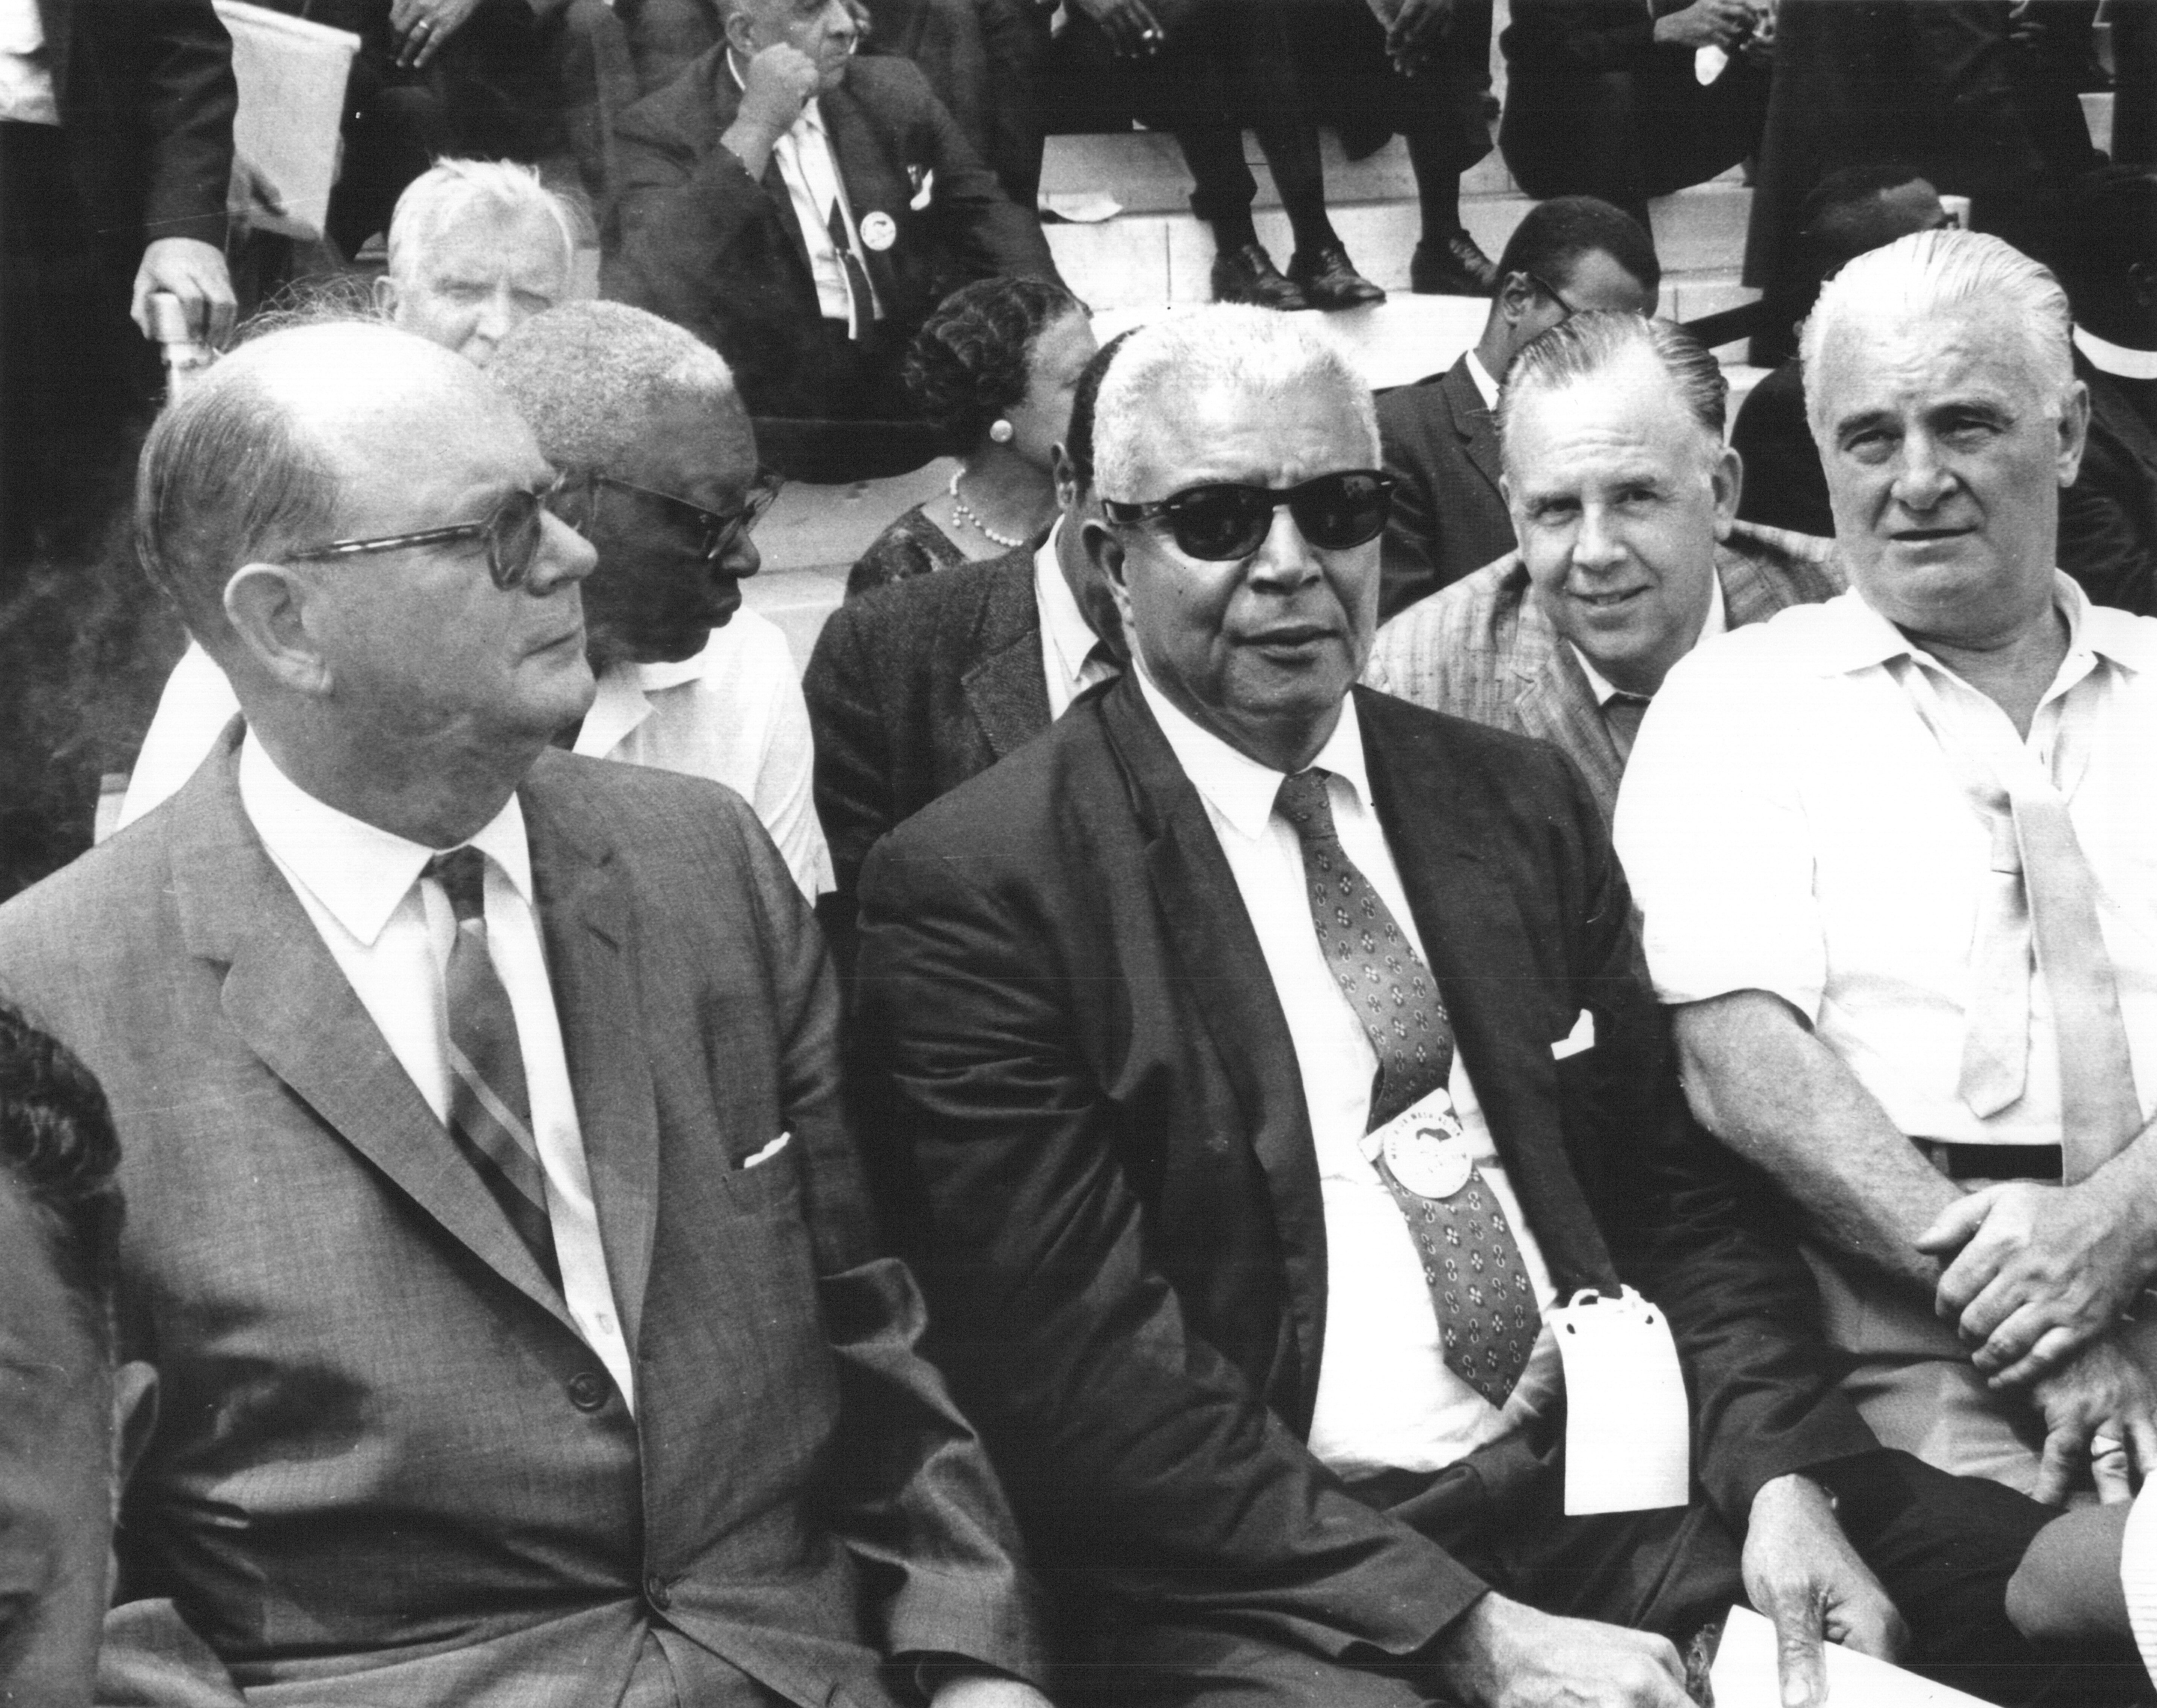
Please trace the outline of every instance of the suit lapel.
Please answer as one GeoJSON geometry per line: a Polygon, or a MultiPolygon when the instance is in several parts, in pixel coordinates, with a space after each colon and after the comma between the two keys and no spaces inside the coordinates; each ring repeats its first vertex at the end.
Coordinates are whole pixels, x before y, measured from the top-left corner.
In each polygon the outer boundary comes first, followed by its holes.
{"type": "Polygon", "coordinates": [[[1485,404],[1464,357],[1439,382],[1452,414],[1455,430],[1461,440],[1469,459],[1489,484],[1494,494],[1498,492],[1501,469],[1499,444],[1490,412],[1485,404]]]}
{"type": "Polygon", "coordinates": [[[1449,773],[1441,742],[1387,740],[1391,717],[1374,693],[1358,688],[1358,708],[1376,809],[1485,1120],[1562,1298],[1581,1286],[1614,1286],[1614,1267],[1564,1150],[1547,1011],[1518,975],[1537,961],[1524,938],[1525,923],[1510,887],[1504,855],[1516,834],[1483,811],[1477,788],[1462,788],[1449,773]]]}
{"type": "Polygon", "coordinates": [[[1030,556],[1010,573],[990,578],[970,650],[980,649],[981,659],[965,671],[961,684],[970,708],[991,753],[1000,760],[1045,730],[1050,723],[1039,624],[1030,556]]]}
{"type": "Polygon", "coordinates": [[[452,1237],[574,1333],[565,1306],[391,1051],[285,878],[276,869],[248,822],[237,791],[237,722],[223,751],[175,804],[172,864],[176,902],[191,952],[227,965],[221,1001],[228,1020],[265,1065],[342,1140],[353,1148],[452,1237]]]}
{"type": "Polygon", "coordinates": [[[1578,660],[1536,607],[1532,592],[1521,594],[1510,667],[1519,686],[1513,708],[1522,729],[1530,735],[1551,742],[1577,763],[1607,823],[1614,812],[1624,768],[1614,742],[1578,660]]]}
{"type": "Polygon", "coordinates": [[[548,786],[558,766],[544,757],[519,795],[525,810],[548,964],[610,1277],[628,1345],[636,1349],[656,1226],[660,1154],[656,1093],[641,1033],[629,900],[616,858],[598,826],[579,821],[564,788],[548,786]]]}
{"type": "MultiPolygon", "coordinates": [[[[843,183],[857,234],[870,214],[881,212],[893,222],[894,232],[904,230],[911,194],[903,176],[895,178],[866,111],[846,85],[819,99],[837,172],[843,183]]],[[[897,281],[893,267],[894,248],[873,249],[865,239],[860,244],[863,261],[877,294],[889,312],[897,281]]]]}
{"type": "Polygon", "coordinates": [[[1293,1043],[1261,949],[1202,803],[1146,708],[1133,676],[1128,672],[1099,702],[1109,742],[1127,780],[1145,842],[1146,871],[1181,976],[1234,1092],[1251,1144],[1266,1178],[1290,1280],[1290,1314],[1299,1358],[1303,1424],[1315,1400],[1323,1335],[1326,1258],[1322,1201],[1315,1150],[1293,1043]]]}

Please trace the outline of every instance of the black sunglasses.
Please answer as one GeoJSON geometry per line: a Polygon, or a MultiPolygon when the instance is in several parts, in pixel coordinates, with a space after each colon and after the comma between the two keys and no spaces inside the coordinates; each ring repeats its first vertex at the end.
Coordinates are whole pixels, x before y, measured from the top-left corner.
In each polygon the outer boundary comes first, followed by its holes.
{"type": "Polygon", "coordinates": [[[1349,471],[1320,476],[1291,488],[1278,489],[1225,482],[1195,486],[1159,502],[1137,503],[1104,499],[1103,512],[1110,522],[1123,525],[1165,519],[1177,548],[1192,558],[1211,561],[1240,559],[1256,553],[1272,527],[1274,512],[1285,504],[1305,539],[1320,550],[1343,550],[1376,539],[1385,526],[1397,481],[1376,471],[1349,471]]]}
{"type": "Polygon", "coordinates": [[[1532,270],[1522,270],[1521,275],[1537,291],[1548,298],[1564,312],[1562,319],[1568,319],[1583,311],[1553,286],[1532,270]]]}
{"type": "MultiPolygon", "coordinates": [[[[579,531],[588,531],[597,519],[600,489],[632,495],[665,507],[681,524],[693,531],[698,542],[695,553],[700,562],[719,564],[739,539],[750,534],[775,500],[785,483],[781,476],[767,472],[759,473],[743,506],[728,512],[716,512],[672,495],[595,472],[584,476],[579,531]]],[[[579,501],[571,499],[573,509],[579,501]]]]}
{"type": "Polygon", "coordinates": [[[513,489],[504,494],[485,519],[403,534],[336,541],[317,548],[282,554],[290,561],[309,561],[338,557],[371,554],[477,538],[485,540],[488,569],[496,586],[507,591],[526,584],[543,533],[542,516],[551,513],[581,534],[589,506],[579,503],[576,494],[582,482],[564,475],[541,489],[513,489]]]}

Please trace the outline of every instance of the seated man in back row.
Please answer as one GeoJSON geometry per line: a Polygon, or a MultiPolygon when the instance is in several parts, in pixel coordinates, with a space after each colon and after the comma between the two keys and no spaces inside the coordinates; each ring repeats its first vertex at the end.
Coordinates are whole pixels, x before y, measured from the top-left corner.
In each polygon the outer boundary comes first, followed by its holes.
{"type": "MultiPolygon", "coordinates": [[[[380,325],[327,325],[275,332],[224,358],[160,419],[142,455],[136,535],[145,563],[237,688],[245,718],[172,801],[0,910],[0,965],[9,995],[99,1077],[124,1147],[117,1315],[126,1352],[154,1359],[166,1402],[121,1510],[122,1596],[169,1602],[163,1623],[116,1613],[116,1637],[192,1664],[130,1700],[165,1705],[305,1703],[311,1708],[767,1708],[803,1701],[884,1708],[1042,1708],[1027,1596],[1007,1512],[980,1444],[917,1350],[924,1306],[905,1267],[882,1253],[839,1095],[837,988],[808,905],[745,803],[718,785],[552,750],[551,738],[593,702],[579,589],[595,555],[555,511],[572,496],[510,405],[469,363],[380,325]]],[[[748,496],[747,459],[700,496],[722,517],[748,496]]]]}
{"type": "Polygon", "coordinates": [[[893,57],[855,59],[859,24],[846,0],[726,0],[723,41],[621,116],[616,127],[622,157],[620,244],[604,267],[604,291],[685,326],[726,357],[751,415],[832,420],[910,420],[918,414],[899,381],[899,360],[929,313],[951,289],[999,273],[1060,281],[1033,212],[1012,203],[911,62],[893,57]]]}
{"type": "Polygon", "coordinates": [[[920,1196],[903,1219],[935,1309],[935,1345],[1005,1472],[1037,1566],[1063,1598],[1073,1700],[1681,1705],[1680,1649],[1748,1596],[1783,1627],[1793,1690],[1811,1685],[1822,1633],[1920,1661],[1964,1664],[1970,1682],[2005,1696],[2043,1685],[2003,1615],[2005,1582],[2046,1514],[2026,1499],[1883,1452],[1834,1386],[1812,1325],[1813,1286],[1793,1246],[1759,1217],[1743,1173],[1689,1121],[1631,932],[1629,899],[1593,800],[1553,749],[1355,687],[1371,644],[1385,494],[1369,393],[1331,347],[1290,316],[1215,307],[1140,329],[1107,368],[1094,418],[1099,516],[1084,534],[1115,599],[1132,666],[1018,752],[919,811],[869,854],[861,885],[860,1092],[889,1173],[920,1196]],[[1626,1471],[1653,1459],[1662,1474],[1621,1492],[1593,1461],[1616,1442],[1626,1471]],[[1690,1412],[1663,1311],[1688,1363],[1690,1412]]]}
{"type": "Polygon", "coordinates": [[[1619,799],[1615,832],[1644,912],[1646,952],[1702,1123],[1778,1181],[1799,1211],[1850,1397],[1886,1443],[2057,1501],[2077,1483],[2124,1499],[2130,1461],[2157,1469],[2151,1326],[2124,1320],[2157,1270],[2157,802],[2147,779],[2157,740],[2157,622],[2096,605],[2055,567],[2059,493],[2077,477],[2089,402],[2073,372],[2067,299],[2050,274],[1995,238],[1950,229],[1915,233],[1851,260],[1825,287],[1803,332],[1805,393],[1853,591],[1702,646],[1671,672],[1642,728],[1619,799]]]}
{"type": "Polygon", "coordinates": [[[1846,586],[1830,543],[1735,522],[1744,469],[1722,439],[1727,383],[1714,358],[1678,327],[1634,316],[1584,312],[1529,343],[1508,371],[1501,410],[1505,487],[1522,545],[1515,552],[1403,612],[1380,630],[1364,679],[1373,687],[1428,707],[1552,742],[1580,767],[1607,825],[1640,721],[1668,670],[1697,643],[1792,605],[1830,599],[1846,586]]]}

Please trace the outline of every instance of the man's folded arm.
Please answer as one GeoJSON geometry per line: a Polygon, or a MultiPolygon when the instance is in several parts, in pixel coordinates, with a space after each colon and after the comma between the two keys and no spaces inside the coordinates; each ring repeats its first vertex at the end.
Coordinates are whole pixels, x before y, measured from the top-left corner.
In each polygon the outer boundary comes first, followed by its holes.
{"type": "Polygon", "coordinates": [[[865,1067],[883,1085],[889,1126],[872,1142],[903,1147],[924,1188],[924,1273],[937,1314],[935,1344],[998,1455],[1043,1569],[1059,1587],[1267,1627],[1276,1639],[1331,1657],[1362,1644],[1400,1656],[1421,1646],[1480,1597],[1485,1587],[1436,1546],[1349,1496],[1228,1360],[1192,1329],[1176,1291],[1151,1259],[1139,1201],[1115,1144],[1117,1114],[1076,1052],[1081,1020],[1067,1008],[1057,952],[1018,901],[975,880],[959,858],[896,842],[873,854],[863,877],[861,1035],[865,1067]]]}

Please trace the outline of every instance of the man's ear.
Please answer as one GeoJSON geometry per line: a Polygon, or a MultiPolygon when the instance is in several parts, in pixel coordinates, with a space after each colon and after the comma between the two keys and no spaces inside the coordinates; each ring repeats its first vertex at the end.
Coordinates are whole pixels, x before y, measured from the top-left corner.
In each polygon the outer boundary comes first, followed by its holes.
{"type": "Polygon", "coordinates": [[[319,695],[328,691],[331,671],[306,625],[305,608],[311,592],[306,583],[285,565],[255,562],[243,567],[227,582],[221,603],[241,646],[256,665],[286,688],[303,694],[319,695]]]}
{"type": "Polygon", "coordinates": [[[748,15],[744,7],[738,3],[725,5],[723,28],[723,40],[745,61],[754,57],[758,50],[754,43],[754,22],[748,15]]]}
{"type": "Polygon", "coordinates": [[[1089,558],[1113,598],[1127,644],[1135,644],[1130,597],[1125,575],[1125,555],[1122,542],[1107,523],[1097,517],[1089,517],[1082,526],[1082,543],[1089,558]]]}
{"type": "Polygon", "coordinates": [[[386,318],[394,320],[400,296],[400,287],[394,278],[386,273],[375,279],[372,288],[373,300],[378,312],[386,318]]]}
{"type": "Polygon", "coordinates": [[[2063,491],[2074,485],[2086,448],[2091,410],[2091,399],[2088,386],[2079,379],[2073,382],[2063,399],[2059,428],[2060,439],[2056,460],[2059,487],[2063,491]]]}
{"type": "Polygon", "coordinates": [[[138,1360],[121,1363],[115,1372],[112,1392],[115,1500],[140,1461],[153,1433],[158,1412],[158,1384],[154,1366],[138,1360]]]}
{"type": "Polygon", "coordinates": [[[1496,306],[1503,321],[1508,327],[1517,327],[1533,303],[1537,294],[1536,288],[1521,272],[1514,272],[1505,276],[1501,282],[1495,298],[1496,306]]]}
{"type": "Polygon", "coordinates": [[[1710,476],[1713,492],[1716,539],[1722,542],[1728,538],[1736,519],[1743,490],[1743,471],[1742,458],[1734,449],[1726,445],[1718,452],[1710,476]]]}
{"type": "Polygon", "coordinates": [[[1074,466],[1064,445],[1059,442],[1052,448],[1052,476],[1058,508],[1068,510],[1075,501],[1080,485],[1074,466]]]}

